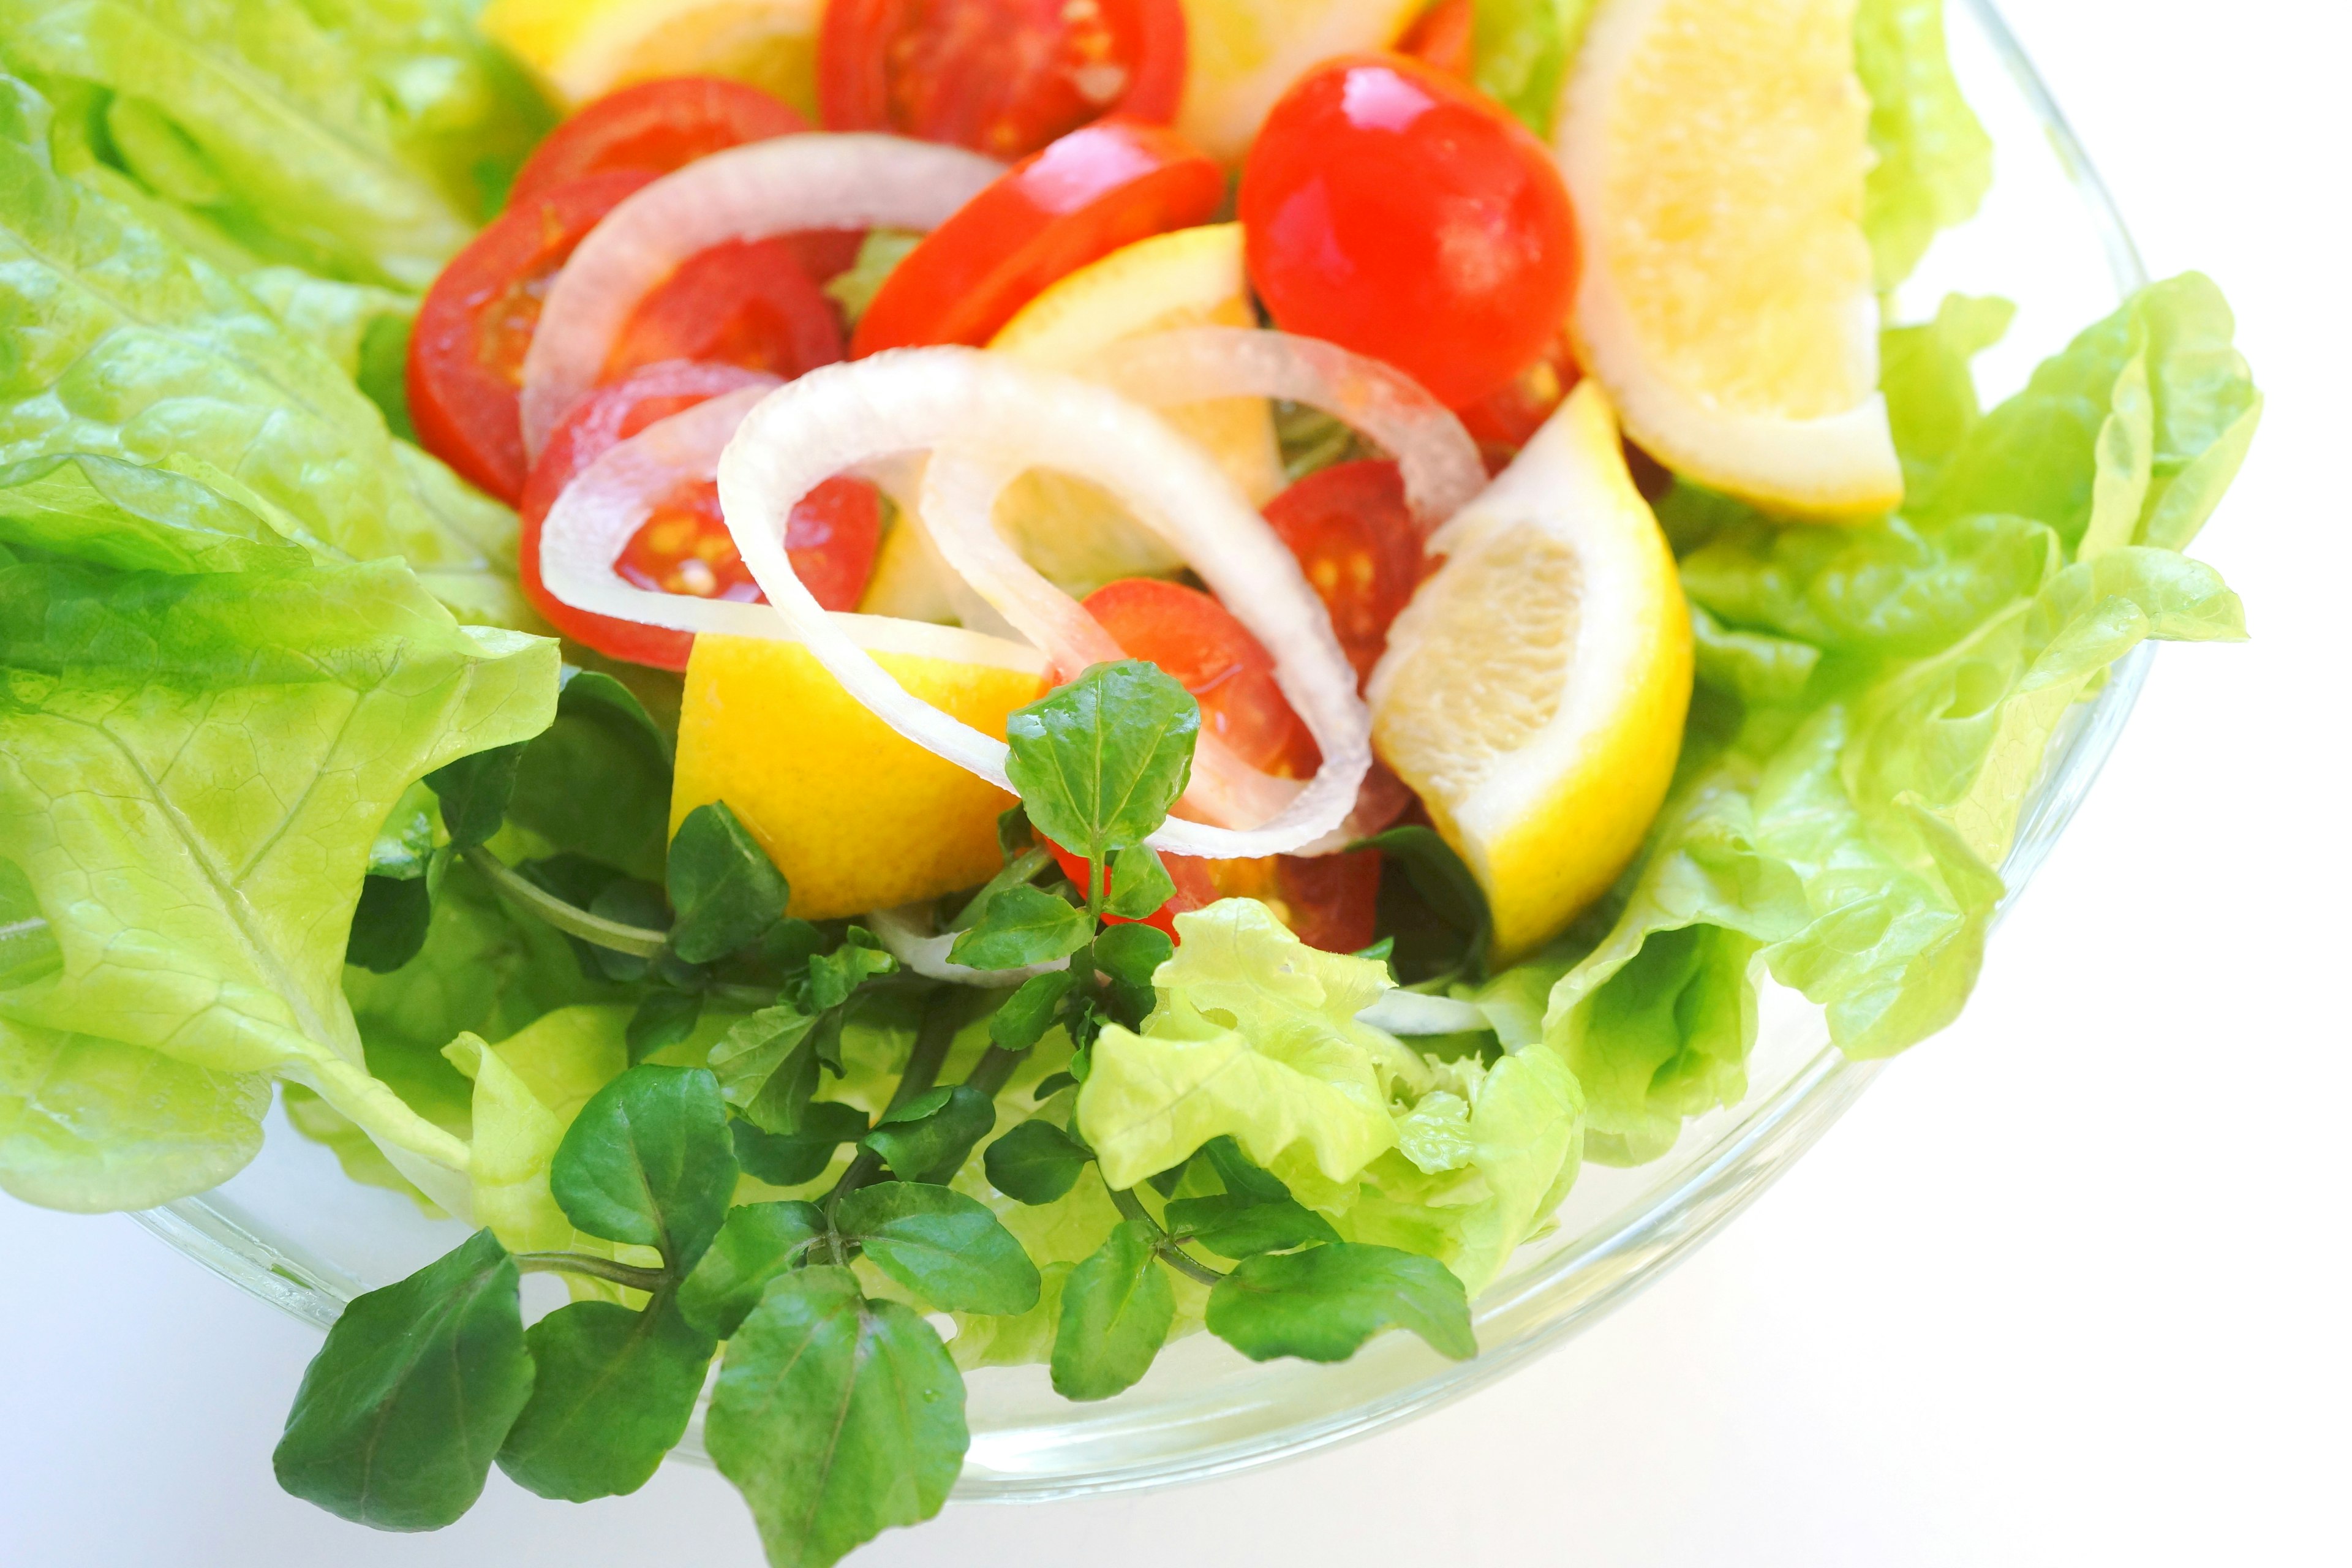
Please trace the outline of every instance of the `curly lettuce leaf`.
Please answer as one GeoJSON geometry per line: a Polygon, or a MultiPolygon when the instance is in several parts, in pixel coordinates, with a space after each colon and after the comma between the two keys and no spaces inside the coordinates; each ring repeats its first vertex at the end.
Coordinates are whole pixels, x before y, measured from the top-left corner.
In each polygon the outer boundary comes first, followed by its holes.
{"type": "Polygon", "coordinates": [[[1890,289],[1912,271],[1938,230],[1963,222],[1973,214],[1991,184],[1991,142],[1962,97],[1947,58],[1942,0],[1858,0],[1853,22],[1856,70],[1871,103],[1868,132],[1874,160],[1864,184],[1864,226],[1873,251],[1877,287],[1890,289]]]}

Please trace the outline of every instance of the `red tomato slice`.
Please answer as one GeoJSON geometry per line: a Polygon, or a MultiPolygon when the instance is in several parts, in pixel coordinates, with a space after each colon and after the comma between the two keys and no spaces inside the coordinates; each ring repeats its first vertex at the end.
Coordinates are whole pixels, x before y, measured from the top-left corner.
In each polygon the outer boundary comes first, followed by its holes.
{"type": "Polygon", "coordinates": [[[1437,0],[1416,21],[1397,46],[1400,52],[1420,59],[1441,71],[1465,80],[1471,80],[1475,66],[1475,0],[1437,0]]]}
{"type": "Polygon", "coordinates": [[[551,279],[588,231],[622,200],[656,177],[645,171],[621,170],[560,185],[517,204],[481,231],[442,271],[420,305],[409,346],[405,394],[420,444],[473,484],[511,504],[518,500],[527,474],[519,416],[520,369],[551,279]]]}
{"type": "Polygon", "coordinates": [[[1209,221],[1223,200],[1224,179],[1214,163],[1167,129],[1118,119],[1102,121],[1072,132],[1011,169],[923,239],[893,270],[859,323],[851,346],[855,357],[894,347],[954,343],[982,345],[1022,307],[1050,283],[1139,238],[1209,221]]]}
{"type": "Polygon", "coordinates": [[[1553,339],[1541,356],[1488,395],[1455,411],[1475,442],[1490,473],[1498,473],[1553,413],[1580,379],[1580,373],[1563,332],[1553,339]]]}
{"type": "MultiPolygon", "coordinates": [[[[1175,888],[1172,897],[1157,910],[1139,921],[1107,912],[1103,918],[1109,923],[1141,923],[1150,925],[1173,938],[1177,935],[1173,923],[1174,915],[1201,909],[1223,896],[1213,879],[1213,868],[1225,862],[1213,862],[1191,857],[1162,856],[1163,864],[1175,888]]],[[[1091,889],[1091,868],[1087,860],[1049,839],[1041,839],[1063,872],[1082,893],[1091,889]]],[[[1106,872],[1105,897],[1108,898],[1113,885],[1106,872]]]]}
{"type": "Polygon", "coordinates": [[[827,129],[889,131],[926,140],[959,144],[997,158],[1016,160],[1109,111],[1162,124],[1172,119],[1181,97],[1186,64],[1186,28],[1179,0],[832,0],[825,9],[818,47],[818,89],[822,115],[827,129]]]}
{"type": "Polygon", "coordinates": [[[530,156],[515,178],[509,203],[516,205],[559,184],[622,168],[667,174],[709,154],[738,145],[810,130],[805,117],[780,100],[746,83],[719,78],[688,76],[656,79],[624,88],[592,101],[558,126],[530,156]]]}
{"type": "Polygon", "coordinates": [[[1422,556],[1397,465],[1390,460],[1360,460],[1333,465],[1305,476],[1275,497],[1265,509],[1265,519],[1293,553],[1329,614],[1336,635],[1362,683],[1385,647],[1389,626],[1409,601],[1422,574],[1422,556]]]}
{"type": "Polygon", "coordinates": [[[845,346],[840,317],[831,300],[813,283],[798,260],[797,235],[751,242],[732,241],[710,247],[690,258],[641,300],[609,353],[602,380],[610,383],[646,365],[678,359],[738,365],[790,379],[843,357],[845,346]]]}
{"type": "MultiPolygon", "coordinates": [[[[682,671],[692,645],[691,634],[579,610],[548,594],[539,570],[539,541],[545,517],[572,478],[614,445],[662,418],[758,380],[737,366],[688,363],[656,364],[593,394],[559,426],[531,473],[520,502],[520,579],[526,594],[558,631],[610,657],[682,671]]],[[[636,586],[755,602],[762,597],[737,554],[720,513],[714,482],[688,481],[678,488],[633,537],[614,569],[636,586]]],[[[853,609],[872,571],[880,534],[880,504],[873,487],[861,480],[840,477],[824,482],[795,506],[787,522],[787,549],[796,571],[826,609],[853,609]]]]}
{"type": "Polygon", "coordinates": [[[1277,325],[1386,361],[1414,377],[1450,408],[1482,399],[1537,359],[1567,315],[1576,279],[1577,254],[1570,204],[1549,149],[1491,100],[1435,68],[1399,55],[1348,56],[1311,68],[1276,104],[1244,163],[1238,199],[1250,279],[1277,325]]]}

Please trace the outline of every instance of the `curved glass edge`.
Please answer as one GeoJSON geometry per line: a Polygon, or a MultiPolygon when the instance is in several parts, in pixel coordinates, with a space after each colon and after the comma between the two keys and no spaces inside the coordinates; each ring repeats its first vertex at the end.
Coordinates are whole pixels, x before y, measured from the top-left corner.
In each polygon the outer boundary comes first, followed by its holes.
{"type": "MultiPolygon", "coordinates": [[[[1205,1480],[1353,1440],[1465,1396],[1561,1342],[1637,1294],[1760,1195],[1859,1096],[1885,1063],[1851,1061],[1828,1046],[1725,1138],[1713,1157],[1625,1222],[1482,1295],[1473,1316],[1482,1342],[1479,1357],[1327,1417],[1301,1422],[1177,1457],[1144,1460],[1065,1478],[999,1475],[969,1468],[951,1495],[960,1501],[1041,1501],[1205,1480]]],[[[2051,745],[2001,873],[2008,889],[1995,920],[2011,906],[2089,794],[2144,686],[2155,649],[2145,644],[2118,663],[2095,700],[2076,709],[2051,745]]],[[[336,1271],[289,1255],[234,1222],[198,1196],[131,1215],[138,1223],[210,1271],[323,1330],[354,1292],[336,1271]]],[[[2096,231],[2119,296],[2147,282],[2142,260],[2109,195],[2068,123],[1990,0],[1960,0],[2015,87],[2032,108],[2096,231]]],[[[692,1432],[676,1457],[707,1464],[692,1432]]]]}

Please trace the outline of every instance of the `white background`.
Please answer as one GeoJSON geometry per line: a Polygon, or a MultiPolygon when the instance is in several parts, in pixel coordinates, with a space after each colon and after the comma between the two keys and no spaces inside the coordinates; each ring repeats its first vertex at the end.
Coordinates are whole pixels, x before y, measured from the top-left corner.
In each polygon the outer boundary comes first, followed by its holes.
{"type": "MultiPolygon", "coordinates": [[[[1570,1346],[1466,1402],[1370,1441],[1233,1481],[1153,1495],[1031,1508],[961,1508],[867,1550],[859,1564],[1243,1563],[1719,1565],[2321,1563],[2352,1561],[2347,1521],[2347,1128],[2352,1125],[2347,757],[2352,464],[2349,29],[2339,8],[2308,0],[2039,0],[2013,21],[2104,173],[2157,276],[2194,265],[2222,281],[2270,405],[2251,463],[2200,545],[2249,604],[2251,645],[2168,648],[2091,802],[1996,940],[1985,981],[1961,1023],[1899,1062],[1793,1173],[1681,1270],[1570,1346]]],[[[123,1219],[54,1215],[0,1199],[0,1561],[14,1568],[257,1564],[756,1564],[756,1543],[741,1505],[715,1474],[673,1468],[634,1498],[576,1508],[530,1499],[498,1476],[471,1516],[436,1537],[371,1535],[278,1493],[268,1457],[316,1335],[184,1261],[123,1219]]]]}

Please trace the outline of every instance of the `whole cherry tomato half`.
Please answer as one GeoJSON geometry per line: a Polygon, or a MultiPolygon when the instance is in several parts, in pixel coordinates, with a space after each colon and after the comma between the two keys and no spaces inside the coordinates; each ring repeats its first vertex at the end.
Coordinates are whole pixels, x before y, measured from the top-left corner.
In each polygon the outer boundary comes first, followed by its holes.
{"type": "Polygon", "coordinates": [[[1496,104],[1434,67],[1395,54],[1369,54],[1335,58],[1306,73],[1275,106],[1245,160],[1238,195],[1248,270],[1259,296],[1278,326],[1386,361],[1417,379],[1440,401],[1454,408],[1484,397],[1538,358],[1568,314],[1578,267],[1570,202],[1548,149],[1496,104]]]}
{"type": "Polygon", "coordinates": [[[639,302],[609,353],[601,379],[612,382],[648,364],[675,360],[692,360],[737,365],[790,379],[844,357],[845,341],[839,312],[804,270],[798,255],[802,236],[787,235],[757,241],[728,241],[689,257],[639,302]]]}
{"type": "Polygon", "coordinates": [[[1002,159],[1018,159],[1109,111],[1164,124],[1176,113],[1186,68],[1186,28],[1179,0],[832,0],[825,9],[818,47],[818,93],[827,129],[883,131],[961,145],[1002,159]]]}
{"type": "MultiPolygon", "coordinates": [[[[544,519],[572,479],[614,446],[650,425],[715,396],[761,382],[759,374],[735,366],[672,362],[653,366],[592,394],[560,425],[531,472],[520,501],[520,567],[524,592],[559,632],[613,658],[682,671],[692,646],[692,634],[582,611],[555,598],[545,587],[539,564],[544,519]]],[[[642,588],[757,602],[763,597],[740,560],[719,511],[715,483],[705,480],[683,482],[636,531],[615,563],[616,574],[642,588]]],[[[826,609],[854,608],[872,571],[880,534],[879,500],[866,481],[838,477],[819,486],[795,506],[788,519],[786,542],[795,571],[826,609]]]]}
{"type": "Polygon", "coordinates": [[[854,357],[893,347],[956,343],[982,346],[1023,306],[1052,282],[1136,240],[1208,221],[1223,200],[1224,179],[1213,162],[1166,128],[1116,119],[1100,121],[1064,136],[999,177],[924,238],[890,273],[859,323],[851,343],[854,357]]]}
{"type": "Polygon", "coordinates": [[[1306,577],[1324,603],[1340,644],[1362,683],[1383,651],[1390,626],[1410,599],[1421,577],[1422,553],[1396,463],[1381,458],[1335,464],[1301,478],[1275,497],[1264,510],[1265,518],[1299,562],[1306,577]]]}
{"type": "Polygon", "coordinates": [[[746,83],[711,77],[676,77],[648,81],[620,89],[590,103],[563,121],[534,150],[515,178],[509,202],[515,205],[560,184],[625,168],[665,174],[717,151],[811,129],[805,118],[782,100],[746,83]]]}
{"type": "Polygon", "coordinates": [[[511,504],[518,500],[528,472],[518,412],[521,367],[553,276],[591,228],[620,202],[656,177],[642,170],[621,170],[556,186],[517,203],[483,230],[443,268],[420,305],[410,341],[405,391],[419,443],[471,483],[511,504]]]}

